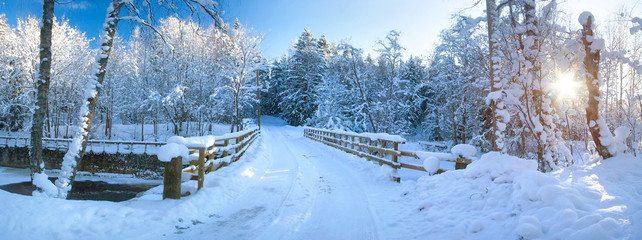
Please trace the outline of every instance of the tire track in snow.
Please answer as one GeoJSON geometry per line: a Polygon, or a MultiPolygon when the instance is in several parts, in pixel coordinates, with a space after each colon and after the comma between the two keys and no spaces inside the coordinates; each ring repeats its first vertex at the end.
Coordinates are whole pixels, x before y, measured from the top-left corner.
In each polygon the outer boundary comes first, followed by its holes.
{"type": "Polygon", "coordinates": [[[360,179],[360,175],[342,163],[341,155],[334,155],[326,149],[319,147],[316,142],[309,141],[302,136],[301,128],[282,127],[283,134],[289,136],[288,141],[283,141],[294,153],[306,157],[305,162],[314,165],[319,175],[316,179],[318,195],[308,223],[303,226],[303,230],[297,235],[291,237],[291,239],[377,239],[379,235],[376,223],[377,219],[371,208],[363,183],[360,179]]]}
{"type": "MultiPolygon", "coordinates": [[[[305,176],[314,174],[314,169],[308,164],[300,160],[300,156],[294,154],[284,145],[272,144],[270,150],[272,161],[271,165],[258,182],[247,190],[244,194],[230,204],[222,208],[218,213],[212,214],[210,221],[185,229],[181,229],[180,233],[173,236],[182,239],[235,239],[279,239],[286,238],[299,229],[314,201],[314,193],[309,190],[313,183],[306,180],[305,176]]],[[[263,129],[262,143],[282,143],[288,141],[278,130],[267,127],[263,129]]]]}
{"type": "Polygon", "coordinates": [[[264,125],[261,143],[265,144],[271,156],[271,165],[257,183],[251,187],[229,205],[224,206],[208,220],[186,229],[180,234],[173,235],[179,239],[378,239],[378,220],[370,205],[364,183],[359,173],[342,162],[347,155],[334,154],[316,143],[303,138],[301,129],[287,126],[264,125]]]}

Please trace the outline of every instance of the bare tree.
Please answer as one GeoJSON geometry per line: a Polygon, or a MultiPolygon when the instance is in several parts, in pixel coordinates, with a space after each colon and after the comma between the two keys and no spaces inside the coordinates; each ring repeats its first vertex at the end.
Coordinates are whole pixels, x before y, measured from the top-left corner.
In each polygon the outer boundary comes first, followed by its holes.
{"type": "Polygon", "coordinates": [[[502,100],[502,91],[503,85],[499,75],[500,66],[498,60],[499,62],[498,50],[496,42],[496,37],[498,16],[496,4],[496,0],[486,0],[486,5],[489,52],[489,61],[490,65],[489,72],[490,85],[489,102],[492,114],[491,118],[492,124],[490,138],[492,151],[505,151],[504,140],[504,132],[508,119],[504,119],[506,115],[504,110],[505,106],[502,100]]]}

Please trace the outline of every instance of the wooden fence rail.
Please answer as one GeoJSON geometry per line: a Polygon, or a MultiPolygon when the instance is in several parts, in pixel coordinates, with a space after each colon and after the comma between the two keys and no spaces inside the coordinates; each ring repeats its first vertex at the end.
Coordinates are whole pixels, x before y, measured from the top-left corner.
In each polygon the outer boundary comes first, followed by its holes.
{"type": "MultiPolygon", "coordinates": [[[[134,149],[142,150],[142,153],[147,153],[151,150],[166,144],[165,142],[156,142],[134,141],[103,140],[90,139],[88,143],[86,151],[93,151],[95,152],[100,151],[104,152],[113,151],[120,153],[122,147],[124,151],[129,146],[129,152],[134,152],[134,149]]],[[[6,147],[30,147],[30,137],[4,136],[0,136],[0,146],[4,145],[6,147]]],[[[67,150],[72,142],[72,139],[55,138],[42,138],[44,148],[55,150],[67,150]]],[[[152,152],[151,154],[156,154],[152,152]]]]}
{"type": "Polygon", "coordinates": [[[211,172],[228,165],[240,159],[253,141],[257,138],[260,133],[259,128],[245,131],[229,136],[215,137],[215,144],[204,147],[188,147],[189,151],[189,165],[186,167],[181,167],[182,157],[173,158],[170,162],[166,162],[164,184],[163,199],[168,198],[179,199],[181,195],[180,187],[182,174],[179,172],[186,172],[196,174],[191,176],[190,180],[194,180],[198,181],[198,190],[202,189],[204,182],[204,177],[205,173],[211,172]]]}
{"type": "MultiPolygon", "coordinates": [[[[386,164],[396,169],[405,168],[422,171],[426,171],[423,166],[419,166],[401,162],[399,162],[399,158],[403,156],[421,159],[417,154],[413,152],[403,151],[399,150],[399,145],[405,143],[404,139],[398,136],[392,135],[362,134],[311,128],[304,128],[304,136],[316,141],[318,141],[328,145],[367,159],[377,161],[381,165],[386,164]]],[[[463,158],[458,158],[455,160],[444,160],[456,163],[456,169],[465,168],[467,164],[471,164],[471,160],[463,158]]],[[[401,181],[395,177],[394,181],[401,181]]]]}

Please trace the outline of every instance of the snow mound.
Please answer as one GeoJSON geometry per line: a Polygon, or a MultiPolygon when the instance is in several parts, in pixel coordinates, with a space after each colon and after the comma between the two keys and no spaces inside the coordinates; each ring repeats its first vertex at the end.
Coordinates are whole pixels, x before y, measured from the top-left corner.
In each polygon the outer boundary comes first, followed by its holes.
{"type": "Polygon", "coordinates": [[[50,197],[54,197],[58,195],[58,190],[56,186],[49,180],[47,174],[43,173],[34,173],[33,178],[33,184],[42,190],[42,192],[38,191],[35,191],[31,194],[34,196],[50,197]]]}
{"type": "Polygon", "coordinates": [[[617,155],[617,154],[621,154],[628,149],[628,148],[626,144],[626,140],[630,134],[631,133],[631,129],[625,126],[621,126],[617,128],[616,128],[614,132],[613,141],[608,147],[609,151],[610,152],[617,155]]]}
{"type": "Polygon", "coordinates": [[[451,152],[453,155],[469,159],[471,159],[476,155],[477,151],[477,150],[474,146],[467,144],[459,144],[452,147],[451,152]]]}
{"type": "Polygon", "coordinates": [[[427,232],[435,232],[435,239],[446,238],[492,239],[500,235],[507,239],[534,239],[538,238],[555,239],[614,239],[623,238],[623,230],[630,224],[630,220],[614,218],[608,214],[612,209],[606,210],[599,206],[605,196],[597,181],[591,185],[573,184],[572,179],[563,181],[551,174],[547,174],[537,171],[537,162],[495,152],[481,155],[479,160],[472,162],[465,170],[449,171],[439,175],[419,178],[416,187],[421,203],[416,207],[437,225],[427,224],[427,232]],[[441,230],[446,226],[451,229],[460,229],[461,233],[455,233],[441,230]]]}
{"type": "Polygon", "coordinates": [[[170,162],[171,160],[172,159],[180,156],[184,159],[189,159],[189,149],[184,145],[172,142],[170,142],[165,145],[161,146],[158,150],[157,156],[160,161],[165,162],[170,162]]]}
{"type": "Polygon", "coordinates": [[[435,174],[439,169],[440,165],[440,161],[438,158],[431,156],[424,159],[423,160],[423,166],[427,173],[428,172],[430,174],[435,174]]]}

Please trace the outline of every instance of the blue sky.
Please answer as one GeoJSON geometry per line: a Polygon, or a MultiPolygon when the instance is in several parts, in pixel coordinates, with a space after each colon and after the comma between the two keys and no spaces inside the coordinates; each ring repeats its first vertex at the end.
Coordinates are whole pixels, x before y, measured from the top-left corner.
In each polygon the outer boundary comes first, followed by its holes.
{"type": "MultiPolygon", "coordinates": [[[[345,40],[356,46],[364,49],[366,53],[374,54],[375,42],[383,37],[392,29],[401,31],[400,43],[406,48],[405,56],[426,56],[438,42],[439,32],[450,25],[452,14],[462,10],[473,16],[483,16],[484,0],[479,1],[481,6],[471,8],[476,0],[327,0],[320,1],[290,0],[224,0],[221,5],[225,12],[223,17],[226,22],[233,22],[236,17],[243,23],[253,28],[264,36],[262,48],[266,56],[270,58],[279,57],[287,52],[288,48],[305,29],[309,28],[317,37],[323,34],[331,41],[337,42],[345,40]]],[[[56,4],[56,17],[64,17],[70,20],[71,25],[75,25],[89,37],[97,39],[109,0],[61,0],[69,4],[56,4]]],[[[633,16],[642,16],[640,10],[641,0],[593,0],[589,1],[573,0],[558,0],[561,8],[573,13],[569,18],[575,22],[579,13],[585,10],[593,12],[598,21],[610,13],[617,12],[623,5],[633,16]]],[[[23,18],[29,15],[41,16],[41,0],[0,0],[0,14],[6,14],[9,24],[14,25],[17,17],[23,18]]],[[[118,33],[127,35],[131,27],[127,22],[121,22],[118,33]]]]}

